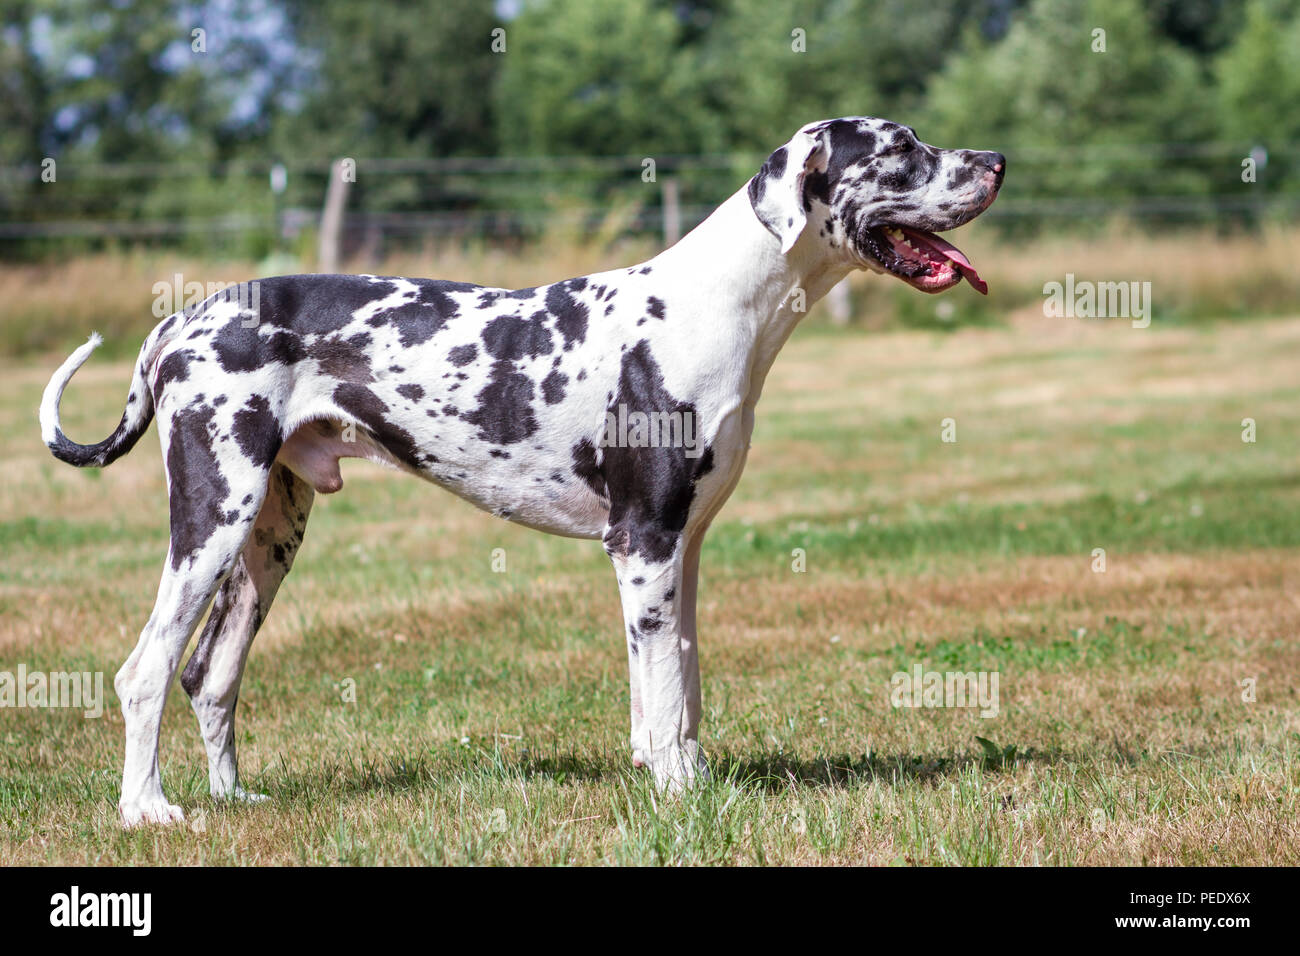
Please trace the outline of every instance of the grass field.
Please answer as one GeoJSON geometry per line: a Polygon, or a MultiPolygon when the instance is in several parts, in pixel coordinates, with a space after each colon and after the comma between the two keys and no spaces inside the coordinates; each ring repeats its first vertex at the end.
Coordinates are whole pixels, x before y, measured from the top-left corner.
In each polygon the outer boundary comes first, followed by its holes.
{"type": "MultiPolygon", "coordinates": [[[[748,471],[705,545],[700,613],[706,747],[714,780],[681,798],[662,798],[629,763],[625,658],[613,575],[598,543],[550,538],[494,520],[430,485],[348,461],[343,493],[317,502],[303,552],[254,647],[240,699],[238,741],[244,782],[273,799],[256,808],[211,803],[198,727],[178,687],[168,704],[162,739],[163,783],[191,825],[123,832],[115,825],[123,731],[110,681],[148,615],[165,549],[167,505],[154,435],[102,474],[57,464],[40,444],[34,411],[56,356],[0,361],[0,670],[103,670],[110,706],[98,721],[67,710],[0,710],[0,862],[34,864],[556,864],[1300,864],[1300,459],[1300,318],[1132,330],[1127,323],[1047,320],[1031,314],[1002,326],[951,333],[800,330],[777,362],[764,397],[748,471]],[[1001,713],[984,720],[971,708],[893,709],[889,679],[918,665],[937,671],[996,670],[1001,713]],[[940,441],[944,418],[954,419],[957,442],[940,441]],[[1256,421],[1257,442],[1242,442],[1244,418],[1256,421]],[[494,548],[506,551],[506,572],[491,571],[494,548]],[[791,570],[796,548],[806,553],[806,572],[791,570]]],[[[64,398],[64,428],[80,441],[102,438],[119,418],[129,364],[92,359],[64,398]]]]}

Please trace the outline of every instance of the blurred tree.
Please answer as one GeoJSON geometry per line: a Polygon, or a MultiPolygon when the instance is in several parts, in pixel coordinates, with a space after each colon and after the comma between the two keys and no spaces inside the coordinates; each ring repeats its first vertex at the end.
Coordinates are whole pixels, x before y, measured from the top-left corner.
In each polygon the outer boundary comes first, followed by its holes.
{"type": "Polygon", "coordinates": [[[190,159],[229,159],[245,145],[263,142],[288,63],[275,55],[277,8],[268,0],[227,0],[193,4],[184,0],[133,0],[129,3],[105,4],[96,0],[48,0],[31,4],[27,22],[42,37],[42,66],[52,90],[44,119],[50,146],[100,161],[157,160],[180,156],[190,159]]]}
{"type": "Polygon", "coordinates": [[[1010,155],[1017,197],[1125,197],[1206,193],[1213,175],[1202,158],[1161,151],[1160,143],[1198,144],[1213,140],[1217,117],[1210,92],[1195,57],[1156,33],[1138,0],[1036,0],[1001,41],[990,44],[968,35],[964,51],[951,58],[929,89],[926,129],[932,142],[999,149],[1010,155]],[[1017,166],[1015,154],[1019,148],[1028,162],[1017,166]],[[1079,152],[1092,151],[1086,163],[1079,152]]]}
{"type": "Polygon", "coordinates": [[[629,0],[615,5],[603,0],[534,0],[508,26],[508,52],[504,55],[497,99],[500,140],[505,153],[567,155],[662,154],[717,150],[725,144],[725,129],[705,92],[710,74],[687,38],[701,36],[699,21],[715,15],[712,6],[684,7],[686,26],[672,7],[649,0],[629,0]]]}
{"type": "Polygon", "coordinates": [[[349,0],[283,0],[297,45],[299,107],[284,117],[275,143],[285,155],[375,157],[432,157],[494,154],[496,150],[492,104],[492,87],[500,56],[491,52],[492,30],[502,24],[494,13],[492,0],[416,0],[387,4],[364,4],[349,0]]]}
{"type": "Polygon", "coordinates": [[[0,7],[0,131],[0,165],[34,163],[51,152],[54,144],[51,140],[49,79],[37,55],[34,16],[37,4],[32,2],[9,2],[0,7]]]}
{"type": "Polygon", "coordinates": [[[290,192],[297,203],[315,207],[322,200],[327,180],[324,163],[344,156],[357,161],[357,176],[348,205],[374,212],[431,209],[479,204],[485,184],[460,182],[416,171],[368,176],[364,160],[378,158],[430,159],[492,155],[498,151],[491,93],[503,54],[492,52],[492,30],[501,26],[490,0],[411,0],[388,4],[364,4],[349,0],[284,0],[296,45],[295,105],[281,113],[273,138],[275,154],[290,164],[313,163],[317,171],[293,175],[290,192]]]}
{"type": "Polygon", "coordinates": [[[164,218],[171,221],[226,212],[259,199],[264,192],[210,170],[212,164],[262,150],[280,85],[277,71],[285,60],[274,55],[276,9],[270,0],[145,0],[108,4],[87,0],[31,0],[4,5],[0,61],[0,84],[8,94],[0,108],[0,161],[31,166],[48,156],[59,164],[55,183],[32,182],[6,193],[4,216],[7,220],[164,218]],[[105,181],[76,175],[87,163],[144,163],[130,174],[105,181]],[[197,168],[185,177],[172,175],[168,167],[182,162],[197,168]]]}
{"type": "Polygon", "coordinates": [[[1165,36],[1189,50],[1201,55],[1213,53],[1228,44],[1242,23],[1244,0],[1146,0],[1153,24],[1165,36]]]}
{"type": "Polygon", "coordinates": [[[1247,6],[1244,25],[1232,45],[1219,56],[1215,64],[1222,112],[1222,135],[1228,139],[1240,141],[1244,147],[1260,144],[1274,147],[1275,159],[1282,160],[1278,146],[1300,144],[1300,2],[1296,0],[1253,0],[1247,6]]]}
{"type": "MultiPolygon", "coordinates": [[[[0,166],[33,168],[53,152],[48,119],[50,112],[50,92],[48,79],[36,53],[35,27],[33,19],[35,3],[11,2],[0,8],[0,166]]],[[[15,173],[0,182],[0,221],[13,221],[32,215],[38,203],[42,183],[36,178],[21,178],[15,173]]]]}
{"type": "Polygon", "coordinates": [[[919,17],[914,4],[899,0],[751,0],[728,4],[727,13],[709,37],[704,58],[718,80],[717,93],[731,146],[768,151],[808,121],[843,115],[878,115],[907,122],[920,106],[928,77],[939,70],[960,37],[962,23],[970,23],[974,31],[999,36],[1020,0],[930,0],[919,17]]]}

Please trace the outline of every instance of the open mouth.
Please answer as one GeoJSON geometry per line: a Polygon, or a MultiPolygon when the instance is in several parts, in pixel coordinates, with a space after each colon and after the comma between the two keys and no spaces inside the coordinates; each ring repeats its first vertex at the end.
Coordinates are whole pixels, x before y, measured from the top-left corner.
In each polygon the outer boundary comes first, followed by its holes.
{"type": "Polygon", "coordinates": [[[958,284],[963,276],[979,293],[987,295],[987,285],[980,277],[965,255],[951,243],[928,231],[896,226],[874,226],[865,231],[866,246],[871,255],[889,272],[922,291],[934,293],[942,291],[958,284]]]}

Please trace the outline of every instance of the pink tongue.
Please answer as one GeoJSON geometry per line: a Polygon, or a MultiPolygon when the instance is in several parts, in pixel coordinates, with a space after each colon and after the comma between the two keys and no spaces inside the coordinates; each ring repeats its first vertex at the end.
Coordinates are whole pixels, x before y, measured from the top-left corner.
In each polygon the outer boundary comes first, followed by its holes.
{"type": "Polygon", "coordinates": [[[922,242],[952,261],[957,268],[976,290],[987,296],[988,287],[986,282],[980,278],[977,272],[961,251],[935,234],[903,228],[903,232],[913,239],[922,242]]]}

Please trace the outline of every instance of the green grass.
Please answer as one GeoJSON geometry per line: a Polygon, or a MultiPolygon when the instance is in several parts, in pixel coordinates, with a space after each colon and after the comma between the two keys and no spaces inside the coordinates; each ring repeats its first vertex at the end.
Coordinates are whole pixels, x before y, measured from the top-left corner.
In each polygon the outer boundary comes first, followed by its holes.
{"type": "MultiPolygon", "coordinates": [[[[705,545],[701,614],[705,744],[713,777],[683,797],[664,797],[629,763],[625,661],[613,575],[598,544],[543,536],[488,518],[431,486],[349,461],[343,493],[318,502],[301,556],[254,647],[240,697],[237,736],[245,784],[273,798],[261,806],[223,806],[207,798],[206,760],[182,692],[169,699],[161,738],[164,784],[190,826],[124,832],[115,824],[123,730],[110,682],[149,612],[165,548],[167,508],[154,438],[103,473],[76,472],[49,459],[32,414],[56,356],[0,366],[8,386],[0,397],[0,669],[104,671],[109,714],[97,721],[63,710],[0,710],[0,858],[19,863],[164,864],[1247,864],[1300,862],[1300,701],[1297,690],[1300,395],[1300,320],[1138,332],[1106,326],[980,328],[950,334],[800,332],[779,360],[762,401],[750,468],[705,545]],[[890,678],[919,664],[930,671],[998,671],[1001,697],[996,719],[962,708],[891,708],[890,678]],[[1241,442],[1241,418],[1258,420],[1258,442],[1241,442]],[[939,440],[945,417],[957,420],[958,442],[939,440]],[[505,548],[507,572],[491,572],[492,549],[505,548]],[[1093,548],[1106,549],[1106,571],[1094,570],[1093,548]]],[[[65,426],[75,438],[100,438],[116,420],[129,365],[93,360],[65,396],[65,426]]]]}

